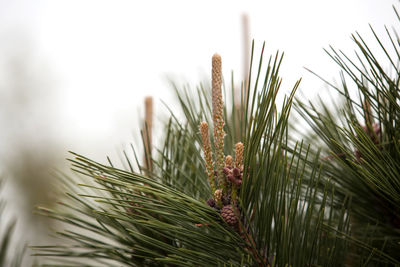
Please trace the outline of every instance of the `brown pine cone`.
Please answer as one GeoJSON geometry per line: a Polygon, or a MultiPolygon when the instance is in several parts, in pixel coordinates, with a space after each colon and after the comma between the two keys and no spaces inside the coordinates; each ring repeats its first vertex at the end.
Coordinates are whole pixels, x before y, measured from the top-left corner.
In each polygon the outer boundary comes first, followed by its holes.
{"type": "Polygon", "coordinates": [[[238,221],[237,217],[236,216],[232,205],[227,205],[223,207],[221,211],[221,215],[225,222],[229,224],[231,226],[233,226],[237,225],[238,221]]]}

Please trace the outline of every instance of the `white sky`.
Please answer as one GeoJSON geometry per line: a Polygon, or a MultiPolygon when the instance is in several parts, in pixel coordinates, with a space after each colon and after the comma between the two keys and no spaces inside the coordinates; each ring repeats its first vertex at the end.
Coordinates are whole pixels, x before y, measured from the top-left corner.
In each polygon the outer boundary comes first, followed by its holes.
{"type": "Polygon", "coordinates": [[[241,14],[247,13],[250,19],[251,36],[255,39],[257,56],[262,42],[266,41],[266,56],[278,49],[285,52],[282,73],[284,90],[288,89],[298,78],[303,77],[301,89],[311,97],[325,86],[318,79],[304,70],[304,65],[329,79],[337,76],[337,68],[321,49],[330,45],[351,52],[354,47],[349,35],[357,30],[369,37],[368,23],[373,24],[379,34],[384,35],[383,25],[398,25],[392,7],[397,1],[383,0],[347,0],[325,1],[320,0],[266,1],[103,1],[96,0],[64,1],[22,1],[0,0],[0,41],[23,48],[28,43],[29,50],[44,62],[46,67],[37,72],[44,77],[49,76],[60,99],[54,110],[48,110],[58,116],[50,123],[55,126],[64,150],[73,150],[98,159],[104,159],[105,154],[113,154],[121,144],[133,141],[132,132],[138,132],[138,115],[145,95],[155,95],[155,103],[159,106],[159,99],[170,101],[171,91],[165,79],[166,75],[171,75],[180,81],[186,81],[194,85],[210,72],[210,58],[215,51],[221,54],[226,78],[234,71],[237,83],[242,74],[242,47],[241,14]]]}

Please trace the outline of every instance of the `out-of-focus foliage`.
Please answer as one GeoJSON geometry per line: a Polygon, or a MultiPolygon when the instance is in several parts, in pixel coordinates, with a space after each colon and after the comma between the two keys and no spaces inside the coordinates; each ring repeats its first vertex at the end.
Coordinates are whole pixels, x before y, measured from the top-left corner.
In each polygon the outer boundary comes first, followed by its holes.
{"type": "MultiPolygon", "coordinates": [[[[362,237],[368,239],[371,246],[383,249],[387,254],[396,259],[398,265],[400,260],[400,192],[400,70],[399,66],[400,58],[400,40],[395,30],[392,32],[385,27],[387,34],[385,41],[391,45],[383,45],[384,39],[378,36],[371,26],[371,30],[381,51],[373,51],[360,34],[356,33],[353,37],[357,49],[354,59],[340,51],[332,48],[328,51],[329,56],[341,67],[341,84],[337,86],[329,83],[341,96],[332,109],[329,102],[322,100],[318,103],[306,103],[299,101],[297,106],[300,113],[310,125],[315,134],[315,139],[310,142],[323,144],[320,149],[325,156],[320,158],[324,165],[322,183],[335,183],[338,202],[351,198],[352,205],[348,207],[352,220],[351,232],[354,237],[362,237]],[[356,88],[357,97],[354,96],[352,88],[356,88]],[[379,53],[383,54],[383,58],[375,55],[379,53]]],[[[400,19],[396,10],[395,14],[400,19]]]]}
{"type": "MultiPolygon", "coordinates": [[[[17,267],[22,266],[23,259],[25,252],[25,248],[22,244],[16,245],[16,241],[14,237],[15,233],[16,220],[11,220],[4,214],[4,210],[6,206],[6,202],[2,199],[0,199],[0,266],[4,266],[17,267]]],[[[4,178],[0,176],[0,193],[5,182],[4,178]]]]}

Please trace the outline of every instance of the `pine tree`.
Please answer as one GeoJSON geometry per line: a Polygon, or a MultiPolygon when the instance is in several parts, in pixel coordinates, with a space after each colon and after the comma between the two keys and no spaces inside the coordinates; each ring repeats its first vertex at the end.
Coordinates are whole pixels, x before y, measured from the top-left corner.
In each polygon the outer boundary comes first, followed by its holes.
{"type": "MultiPolygon", "coordinates": [[[[177,118],[172,111],[165,127],[162,145],[151,153],[147,146],[144,166],[140,165],[138,156],[130,159],[124,151],[126,169],[116,168],[110,158],[107,164],[102,164],[75,153],[70,161],[76,176],[60,176],[66,195],[55,210],[39,206],[39,213],[63,222],[66,230],[56,233],[64,244],[33,247],[37,255],[46,259],[49,266],[358,266],[399,266],[399,176],[400,108],[398,83],[399,39],[388,34],[395,52],[395,59],[382,47],[396,73],[390,76],[376,59],[360,35],[356,34],[354,39],[360,51],[358,64],[334,49],[329,54],[343,69],[342,87],[335,88],[344,96],[345,104],[333,112],[321,102],[322,111],[312,103],[306,104],[296,100],[296,108],[310,124],[320,142],[312,142],[293,140],[289,120],[295,92],[301,81],[297,81],[279,109],[276,102],[282,80],[279,73],[283,55],[278,53],[270,57],[264,68],[264,45],[259,60],[255,65],[253,44],[248,82],[242,84],[240,99],[235,99],[233,82],[229,89],[223,83],[221,57],[217,54],[212,57],[210,84],[202,84],[195,90],[174,86],[184,119],[177,118]],[[351,98],[344,72],[349,76],[358,89],[360,97],[356,100],[351,98]]],[[[143,136],[144,141],[151,140],[146,129],[143,136]]]]}

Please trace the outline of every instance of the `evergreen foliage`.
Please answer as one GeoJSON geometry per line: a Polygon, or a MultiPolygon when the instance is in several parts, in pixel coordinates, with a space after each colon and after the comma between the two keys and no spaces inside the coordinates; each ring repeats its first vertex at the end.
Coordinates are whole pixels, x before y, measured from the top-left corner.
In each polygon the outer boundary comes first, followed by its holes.
{"type": "MultiPolygon", "coordinates": [[[[174,86],[184,119],[177,118],[172,111],[165,127],[164,140],[153,157],[146,149],[146,167],[140,165],[137,157],[130,159],[124,151],[127,169],[115,168],[110,159],[108,164],[102,164],[75,153],[70,161],[77,177],[61,176],[66,197],[55,210],[39,206],[39,213],[63,222],[66,229],[57,233],[63,245],[34,246],[35,254],[47,259],[47,266],[393,266],[400,265],[399,251],[400,223],[399,213],[400,191],[400,117],[399,84],[400,40],[387,32],[393,47],[394,57],[381,45],[395,73],[391,76],[376,58],[359,34],[352,36],[359,50],[356,63],[339,51],[333,49],[328,53],[343,70],[341,87],[335,87],[343,96],[345,104],[332,111],[323,101],[320,106],[295,101],[297,109],[312,127],[322,146],[308,145],[304,142],[290,139],[291,131],[288,125],[295,92],[299,85],[299,80],[278,110],[276,101],[282,82],[279,72],[283,56],[280,52],[269,58],[264,69],[264,46],[256,65],[252,57],[248,83],[243,83],[239,99],[235,97],[234,86],[223,86],[224,106],[214,89],[221,86],[220,77],[213,75],[212,82],[199,86],[195,91],[174,86]],[[243,164],[235,163],[240,183],[226,175],[232,171],[233,157],[226,160],[225,167],[232,167],[223,173],[223,160],[226,155],[233,155],[237,142],[243,142],[243,164]],[[358,88],[359,99],[351,98],[345,73],[358,88]],[[210,145],[206,144],[205,132],[210,133],[210,145]],[[208,148],[213,156],[207,156],[208,148]]],[[[150,138],[144,134],[143,140],[150,138]]]]}
{"type": "Polygon", "coordinates": [[[329,107],[329,103],[322,101],[318,105],[311,103],[306,104],[300,101],[297,106],[299,111],[312,128],[317,139],[323,144],[320,148],[326,156],[322,159],[324,167],[322,183],[330,183],[334,181],[336,188],[335,196],[340,202],[349,197],[353,200],[348,209],[353,218],[351,231],[354,237],[364,237],[370,245],[381,249],[390,255],[396,264],[400,264],[400,184],[400,95],[399,84],[400,40],[396,32],[391,33],[385,26],[387,38],[392,47],[385,47],[371,26],[372,33],[386,58],[378,60],[362,37],[357,33],[352,36],[357,48],[356,58],[352,59],[341,51],[331,48],[327,53],[341,67],[341,86],[336,86],[329,83],[342,97],[342,104],[336,102],[333,110],[329,107]],[[351,88],[356,88],[358,95],[358,100],[351,96],[351,88]],[[382,65],[385,59],[388,65],[382,65]]]}

